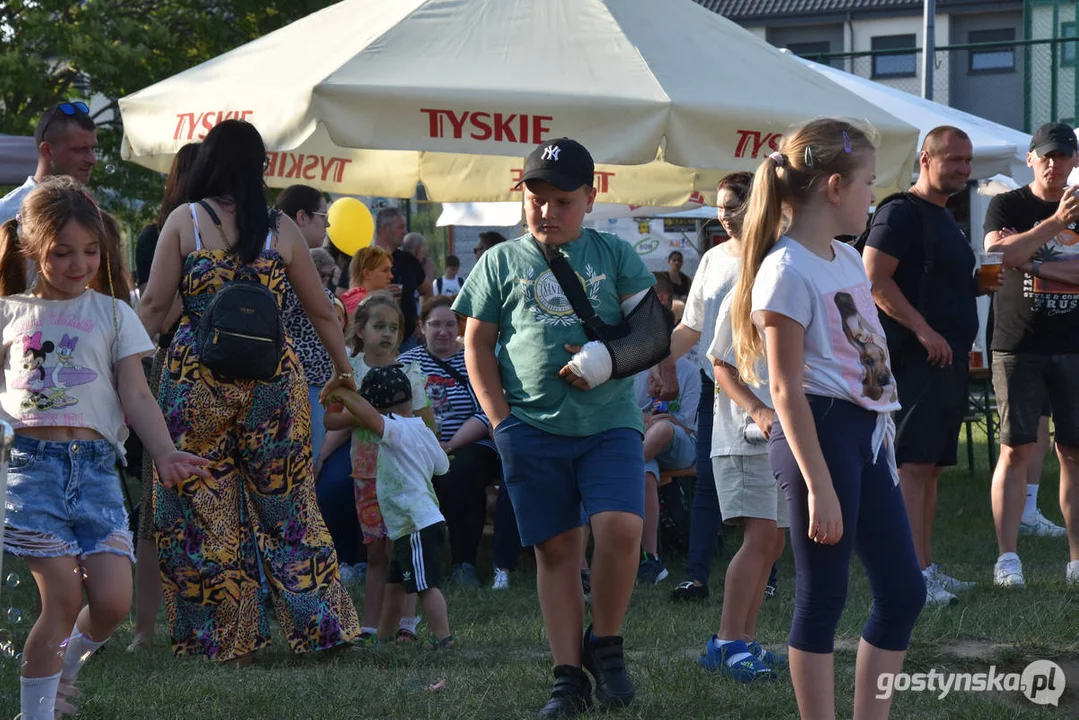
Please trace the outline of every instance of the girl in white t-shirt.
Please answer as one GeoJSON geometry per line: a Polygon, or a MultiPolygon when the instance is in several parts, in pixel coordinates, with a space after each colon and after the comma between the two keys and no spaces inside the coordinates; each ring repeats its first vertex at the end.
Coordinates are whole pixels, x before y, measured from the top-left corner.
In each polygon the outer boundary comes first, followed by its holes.
{"type": "Polygon", "coordinates": [[[25,198],[20,214],[3,225],[0,238],[0,341],[4,348],[0,417],[16,430],[8,471],[4,550],[24,557],[38,587],[42,609],[22,648],[21,711],[23,720],[53,720],[55,712],[74,712],[66,698],[74,694],[75,678],[84,663],[109,637],[130,610],[133,550],[116,462],[127,434],[125,415],[156,464],[166,487],[193,476],[207,477],[207,461],[176,450],[159,407],[147,385],[140,358],[154,347],[127,300],[128,292],[121,258],[118,225],[101,211],[81,186],[69,178],[56,178],[41,184],[25,198]],[[28,288],[27,261],[36,270],[36,281],[28,288]],[[80,611],[84,588],[88,602],[80,611]]]}
{"type": "Polygon", "coordinates": [[[769,441],[769,462],[788,499],[792,547],[796,570],[796,603],[789,644],[790,671],[802,717],[835,717],[833,650],[835,627],[845,604],[851,552],[857,552],[869,579],[874,603],[857,652],[854,717],[884,717],[892,700],[877,697],[876,677],[901,670],[910,635],[925,600],[925,591],[895,470],[893,413],[899,406],[884,336],[858,251],[834,238],[863,231],[875,176],[875,148],[864,129],[843,120],[821,118],[786,137],[779,151],[767,157],[756,173],[746,216],[742,262],[732,310],[738,368],[746,382],[759,382],[754,369],[763,352],[767,356],[769,383],[777,417],[769,441]],[[785,235],[780,236],[784,206],[791,216],[785,235]]]}

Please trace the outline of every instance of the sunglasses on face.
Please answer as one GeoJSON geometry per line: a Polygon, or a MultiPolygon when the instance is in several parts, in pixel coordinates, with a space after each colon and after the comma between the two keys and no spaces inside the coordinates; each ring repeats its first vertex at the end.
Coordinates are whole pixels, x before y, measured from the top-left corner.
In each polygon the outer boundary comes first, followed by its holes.
{"type": "Polygon", "coordinates": [[[43,128],[41,134],[43,138],[49,127],[55,118],[57,113],[61,113],[67,116],[72,117],[79,113],[89,116],[89,107],[83,102],[77,101],[75,102],[64,102],[57,105],[53,110],[43,128]]]}

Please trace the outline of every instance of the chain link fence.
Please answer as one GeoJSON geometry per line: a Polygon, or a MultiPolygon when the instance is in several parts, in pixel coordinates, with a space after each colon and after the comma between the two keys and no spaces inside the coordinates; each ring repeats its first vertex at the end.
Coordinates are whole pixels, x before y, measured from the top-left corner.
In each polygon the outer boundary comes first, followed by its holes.
{"type": "MultiPolygon", "coordinates": [[[[1076,71],[1079,42],[1076,38],[1076,1],[1063,0],[1059,3],[1028,1],[1031,5],[1025,17],[1027,39],[996,40],[936,47],[934,52],[932,94],[933,100],[993,121],[1028,132],[1046,122],[1059,121],[1075,125],[1079,115],[1079,75],[1076,71]]],[[[846,53],[803,54],[805,58],[861,76],[918,96],[922,95],[922,49],[915,46],[846,53]]]]}

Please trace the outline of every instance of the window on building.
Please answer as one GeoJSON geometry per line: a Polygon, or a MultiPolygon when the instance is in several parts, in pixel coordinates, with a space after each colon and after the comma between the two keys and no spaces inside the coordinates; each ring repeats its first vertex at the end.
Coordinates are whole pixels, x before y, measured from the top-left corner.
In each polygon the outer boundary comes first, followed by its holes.
{"type": "MultiPolygon", "coordinates": [[[[985,74],[1014,72],[1016,68],[1016,54],[1014,45],[969,50],[969,73],[985,74]]],[[[1010,28],[972,31],[968,35],[968,42],[972,44],[980,43],[1015,42],[1015,28],[1010,28]]]]}
{"type": "Polygon", "coordinates": [[[878,54],[873,56],[872,73],[872,78],[896,78],[915,77],[917,73],[917,65],[916,38],[913,34],[872,37],[871,45],[872,51],[880,51],[910,49],[911,53],[896,53],[878,54]]]}
{"type": "Polygon", "coordinates": [[[787,48],[790,52],[798,56],[812,60],[826,62],[826,60],[819,57],[821,54],[825,54],[831,52],[831,43],[828,41],[819,41],[817,42],[806,42],[788,43],[787,48]]]}
{"type": "MultiPolygon", "coordinates": [[[[1075,66],[1077,54],[1077,42],[1063,42],[1060,46],[1060,55],[1063,65],[1068,66],[1075,66]]],[[[1060,37],[1065,38],[1077,38],[1076,22],[1064,22],[1061,27],[1060,37]]]]}

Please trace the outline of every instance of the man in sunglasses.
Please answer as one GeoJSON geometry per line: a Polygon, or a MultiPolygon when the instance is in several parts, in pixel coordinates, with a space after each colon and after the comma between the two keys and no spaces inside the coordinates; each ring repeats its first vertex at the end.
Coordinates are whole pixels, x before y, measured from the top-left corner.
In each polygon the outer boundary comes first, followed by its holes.
{"type": "Polygon", "coordinates": [[[84,184],[88,182],[91,170],[97,162],[96,151],[97,141],[95,124],[90,116],[88,106],[82,102],[63,102],[53,107],[42,116],[35,131],[35,142],[38,152],[38,165],[34,176],[28,177],[25,183],[0,199],[0,224],[16,216],[23,199],[39,183],[50,176],[67,175],[84,184]]]}

